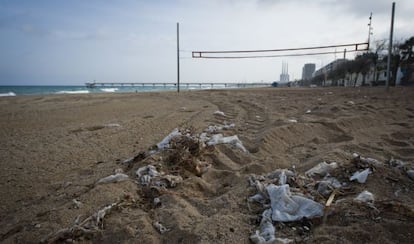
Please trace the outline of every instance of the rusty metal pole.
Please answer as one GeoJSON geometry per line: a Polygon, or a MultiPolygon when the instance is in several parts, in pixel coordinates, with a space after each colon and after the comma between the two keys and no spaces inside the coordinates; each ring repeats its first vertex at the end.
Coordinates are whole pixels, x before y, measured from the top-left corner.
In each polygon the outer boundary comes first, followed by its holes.
{"type": "Polygon", "coordinates": [[[177,91],[179,94],[180,90],[180,61],[179,44],[179,24],[177,21],[177,91]]]}
{"type": "Polygon", "coordinates": [[[388,51],[387,68],[387,72],[386,89],[388,92],[389,88],[391,77],[390,71],[391,69],[391,58],[392,52],[393,36],[394,22],[395,6],[395,2],[393,2],[392,5],[392,12],[391,21],[390,34],[388,51]]]}

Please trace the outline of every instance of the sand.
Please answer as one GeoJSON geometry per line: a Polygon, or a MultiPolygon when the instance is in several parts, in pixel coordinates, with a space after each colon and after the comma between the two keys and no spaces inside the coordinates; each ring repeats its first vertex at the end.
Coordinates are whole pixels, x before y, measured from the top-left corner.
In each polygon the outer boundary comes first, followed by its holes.
{"type": "MultiPolygon", "coordinates": [[[[388,93],[382,88],[274,88],[231,90],[188,91],[178,94],[171,92],[158,92],[130,94],[90,94],[4,97],[0,99],[0,243],[37,243],[63,228],[72,227],[77,216],[81,221],[109,204],[123,201],[123,205],[108,213],[99,232],[89,236],[68,237],[66,241],[106,243],[249,243],[249,236],[257,229],[260,222],[260,206],[249,206],[246,199],[255,193],[248,183],[248,175],[268,173],[279,168],[294,168],[299,175],[322,161],[337,162],[345,169],[351,169],[352,152],[384,162],[392,158],[401,160],[411,166],[414,160],[414,87],[391,88],[388,93]],[[235,123],[235,127],[221,132],[225,135],[238,135],[248,153],[228,145],[212,146],[203,159],[212,165],[202,176],[186,172],[183,182],[162,192],[148,193],[137,181],[134,170],[146,164],[166,161],[160,156],[146,159],[128,167],[121,162],[142,152],[148,152],[149,148],[159,142],[175,128],[191,128],[193,132],[200,133],[210,125],[235,123]],[[122,182],[96,185],[97,180],[112,174],[120,167],[131,179],[122,182]],[[153,226],[156,221],[169,230],[162,234],[153,226]],[[161,205],[152,205],[153,197],[159,197],[161,205]],[[221,110],[225,116],[213,113],[221,110]]],[[[414,182],[402,170],[384,166],[371,173],[366,184],[350,183],[352,190],[335,198],[325,221],[320,218],[287,224],[275,223],[277,237],[288,238],[299,243],[411,243],[414,235],[414,182]],[[375,210],[348,200],[366,188],[373,193],[376,200],[375,210]]]]}

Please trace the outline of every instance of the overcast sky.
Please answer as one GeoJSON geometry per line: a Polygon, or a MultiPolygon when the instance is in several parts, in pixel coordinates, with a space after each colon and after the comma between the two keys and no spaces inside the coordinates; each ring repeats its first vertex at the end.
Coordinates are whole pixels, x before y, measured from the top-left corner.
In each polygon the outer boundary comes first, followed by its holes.
{"type": "MultiPolygon", "coordinates": [[[[176,82],[176,23],[180,21],[181,71],[181,82],[269,82],[278,80],[281,72],[282,62],[288,62],[291,80],[301,78],[302,67],[305,63],[314,62],[318,68],[334,59],[336,55],[282,58],[227,60],[191,59],[191,50],[236,50],[285,48],[365,42],[368,35],[368,16],[373,11],[373,41],[388,38],[389,32],[392,1],[388,0],[237,0],[153,0],[149,1],[127,0],[121,1],[99,0],[0,0],[0,85],[80,85],[93,80],[104,82],[176,82]]],[[[395,40],[403,40],[414,35],[414,2],[410,0],[396,0],[395,40]]],[[[337,58],[343,55],[338,53],[337,58]]]]}

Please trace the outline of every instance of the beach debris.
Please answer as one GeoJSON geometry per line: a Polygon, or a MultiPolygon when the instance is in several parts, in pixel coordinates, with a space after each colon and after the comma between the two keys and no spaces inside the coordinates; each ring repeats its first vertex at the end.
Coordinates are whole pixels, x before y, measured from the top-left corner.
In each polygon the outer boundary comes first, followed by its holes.
{"type": "Polygon", "coordinates": [[[323,216],[323,205],[312,200],[298,195],[293,195],[291,194],[289,185],[285,184],[286,185],[277,186],[273,184],[268,184],[266,188],[270,198],[272,211],[272,220],[274,221],[287,222],[296,221],[301,219],[305,217],[310,218],[323,216]]]}
{"type": "Polygon", "coordinates": [[[137,155],[136,155],[121,162],[124,164],[132,164],[132,163],[140,161],[144,159],[150,155],[150,154],[144,151],[139,152],[137,155]]]}
{"type": "MultiPolygon", "coordinates": [[[[295,173],[287,169],[277,169],[272,172],[264,175],[251,175],[249,178],[249,185],[256,188],[256,194],[248,198],[248,202],[257,202],[261,204],[264,209],[259,228],[250,236],[250,240],[255,243],[290,243],[294,240],[283,238],[275,237],[275,228],[273,225],[273,221],[280,222],[291,222],[300,221],[306,218],[310,219],[315,217],[319,217],[323,216],[325,206],[317,202],[300,193],[301,190],[304,190],[304,187],[294,188],[294,194],[291,194],[289,182],[295,185],[299,185],[295,173]]],[[[306,178],[303,175],[298,177],[306,178]]],[[[328,181],[329,177],[324,180],[328,181]]],[[[309,230],[309,227],[305,227],[309,230]]]]}
{"type": "Polygon", "coordinates": [[[216,134],[211,137],[211,139],[205,144],[209,145],[226,144],[230,144],[234,146],[244,152],[248,152],[246,148],[245,148],[240,140],[236,135],[225,137],[224,138],[223,134],[216,134]]]}
{"type": "Polygon", "coordinates": [[[91,238],[100,231],[103,227],[103,223],[105,216],[107,216],[113,208],[117,206],[120,203],[112,203],[102,208],[92,215],[88,217],[81,222],[79,220],[79,216],[77,217],[73,226],[71,227],[61,229],[56,232],[50,234],[43,238],[40,242],[43,243],[59,243],[68,239],[72,239],[73,240],[82,237],[91,238]]]}
{"type": "Polygon", "coordinates": [[[110,123],[106,124],[103,126],[111,128],[112,127],[120,127],[120,124],[116,123],[110,123]]]}
{"type": "Polygon", "coordinates": [[[271,209],[268,209],[263,212],[262,217],[261,224],[260,222],[259,230],[256,230],[255,233],[250,236],[251,241],[255,243],[255,244],[259,244],[274,243],[275,239],[276,239],[275,234],[275,229],[272,223],[272,221],[271,217],[272,211],[271,209]]]}
{"type": "Polygon", "coordinates": [[[374,166],[382,165],[382,163],[376,159],[371,158],[367,157],[363,157],[356,153],[353,153],[353,156],[354,160],[358,160],[363,163],[374,166]]]}
{"type": "Polygon", "coordinates": [[[154,177],[161,175],[160,174],[156,169],[155,166],[151,165],[147,165],[147,166],[140,167],[136,172],[136,174],[140,181],[141,185],[149,185],[153,176],[154,177]]]}
{"type": "Polygon", "coordinates": [[[325,207],[330,207],[330,206],[332,203],[335,197],[336,193],[336,191],[333,191],[330,195],[328,199],[325,204],[325,207]]]}
{"type": "Polygon", "coordinates": [[[105,217],[111,210],[116,205],[115,203],[104,207],[104,208],[98,211],[95,216],[96,221],[96,225],[101,227],[102,229],[103,227],[103,221],[105,217]]]}
{"type": "Polygon", "coordinates": [[[158,172],[155,167],[156,166],[151,165],[147,165],[140,168],[136,171],[136,174],[139,179],[142,186],[147,186],[151,185],[159,187],[168,187],[172,188],[183,181],[183,179],[181,176],[171,175],[166,174],[158,172]]]}
{"type": "Polygon", "coordinates": [[[407,170],[407,175],[408,175],[410,179],[414,180],[414,171],[412,168],[411,170],[407,170]]]}
{"type": "Polygon", "coordinates": [[[362,171],[358,171],[356,172],[350,177],[350,181],[352,181],[357,180],[360,184],[361,182],[361,184],[366,182],[368,176],[371,172],[369,168],[366,169],[362,171]]]}
{"type": "Polygon", "coordinates": [[[148,175],[152,177],[158,176],[160,174],[155,167],[156,166],[151,165],[148,165],[141,167],[137,169],[136,174],[138,178],[140,178],[145,175],[148,175]]]}
{"type": "Polygon", "coordinates": [[[395,167],[399,169],[405,168],[403,167],[407,164],[401,160],[396,159],[392,158],[388,161],[388,162],[390,166],[395,167]]]}
{"type": "Polygon", "coordinates": [[[123,181],[128,179],[129,178],[128,175],[127,175],[123,173],[116,173],[116,174],[105,177],[100,179],[96,184],[101,184],[114,183],[123,181]]]}
{"type": "Polygon", "coordinates": [[[323,179],[323,180],[317,182],[316,187],[317,185],[317,190],[321,195],[326,196],[330,195],[334,189],[338,189],[341,187],[341,183],[334,177],[331,177],[328,173],[323,179]]]}
{"type": "Polygon", "coordinates": [[[204,143],[205,142],[209,141],[210,139],[210,137],[206,134],[208,133],[201,133],[199,136],[199,140],[204,143]]]}
{"type": "Polygon", "coordinates": [[[374,195],[370,192],[366,190],[365,190],[359,194],[358,195],[356,198],[354,198],[355,201],[367,203],[373,203],[374,201],[374,195]]]}
{"type": "Polygon", "coordinates": [[[295,176],[295,173],[290,170],[286,169],[276,169],[276,170],[272,172],[267,174],[266,177],[266,178],[270,179],[274,179],[279,181],[279,185],[283,185],[287,183],[288,179],[295,176]]]}
{"type": "Polygon", "coordinates": [[[325,162],[322,162],[305,172],[305,175],[312,177],[316,174],[321,176],[325,176],[326,175],[334,169],[338,168],[338,164],[335,162],[329,163],[329,164],[324,161],[325,162]]]}
{"type": "Polygon", "coordinates": [[[347,101],[346,103],[349,105],[355,105],[355,102],[353,101],[347,101]]]}
{"type": "Polygon", "coordinates": [[[292,123],[296,123],[299,122],[295,119],[288,119],[288,122],[292,123]]]}
{"type": "Polygon", "coordinates": [[[203,131],[207,132],[212,133],[218,132],[222,130],[227,130],[231,129],[235,127],[235,124],[233,123],[230,124],[224,123],[224,125],[210,125],[203,131]]]}
{"type": "Polygon", "coordinates": [[[213,113],[215,115],[224,116],[225,118],[225,113],[221,111],[218,110],[213,113]]]}
{"type": "Polygon", "coordinates": [[[153,225],[156,230],[161,234],[165,234],[164,233],[169,231],[169,229],[168,229],[159,222],[158,221],[153,224],[153,225]]]}
{"type": "Polygon", "coordinates": [[[182,135],[178,128],[175,128],[172,132],[165,137],[162,141],[157,144],[156,145],[159,150],[163,150],[164,149],[169,148],[169,146],[171,139],[177,136],[178,136],[182,135]]]}
{"type": "Polygon", "coordinates": [[[153,185],[157,186],[158,187],[168,187],[173,188],[177,186],[177,184],[181,183],[183,180],[184,179],[180,176],[170,175],[165,175],[154,181],[153,185]]]}
{"type": "Polygon", "coordinates": [[[82,205],[82,203],[76,199],[73,199],[72,201],[74,205],[75,210],[76,209],[79,209],[82,205]]]}
{"type": "Polygon", "coordinates": [[[153,201],[155,207],[160,206],[161,205],[161,201],[160,198],[156,197],[155,197],[153,201]]]}
{"type": "Polygon", "coordinates": [[[311,110],[309,109],[304,113],[308,114],[311,113],[311,110]]]}

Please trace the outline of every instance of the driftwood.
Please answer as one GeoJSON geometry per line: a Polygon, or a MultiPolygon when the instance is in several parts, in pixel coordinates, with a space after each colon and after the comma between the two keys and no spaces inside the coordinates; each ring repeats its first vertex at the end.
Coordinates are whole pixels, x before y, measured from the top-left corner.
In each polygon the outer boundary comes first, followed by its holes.
{"type": "Polygon", "coordinates": [[[41,240],[41,243],[57,243],[69,239],[76,239],[82,237],[89,239],[99,233],[103,228],[103,221],[106,215],[110,213],[111,209],[120,203],[113,203],[103,208],[92,215],[88,217],[79,224],[79,216],[75,221],[74,225],[72,227],[66,228],[61,229],[56,232],[50,234],[41,240]]]}

